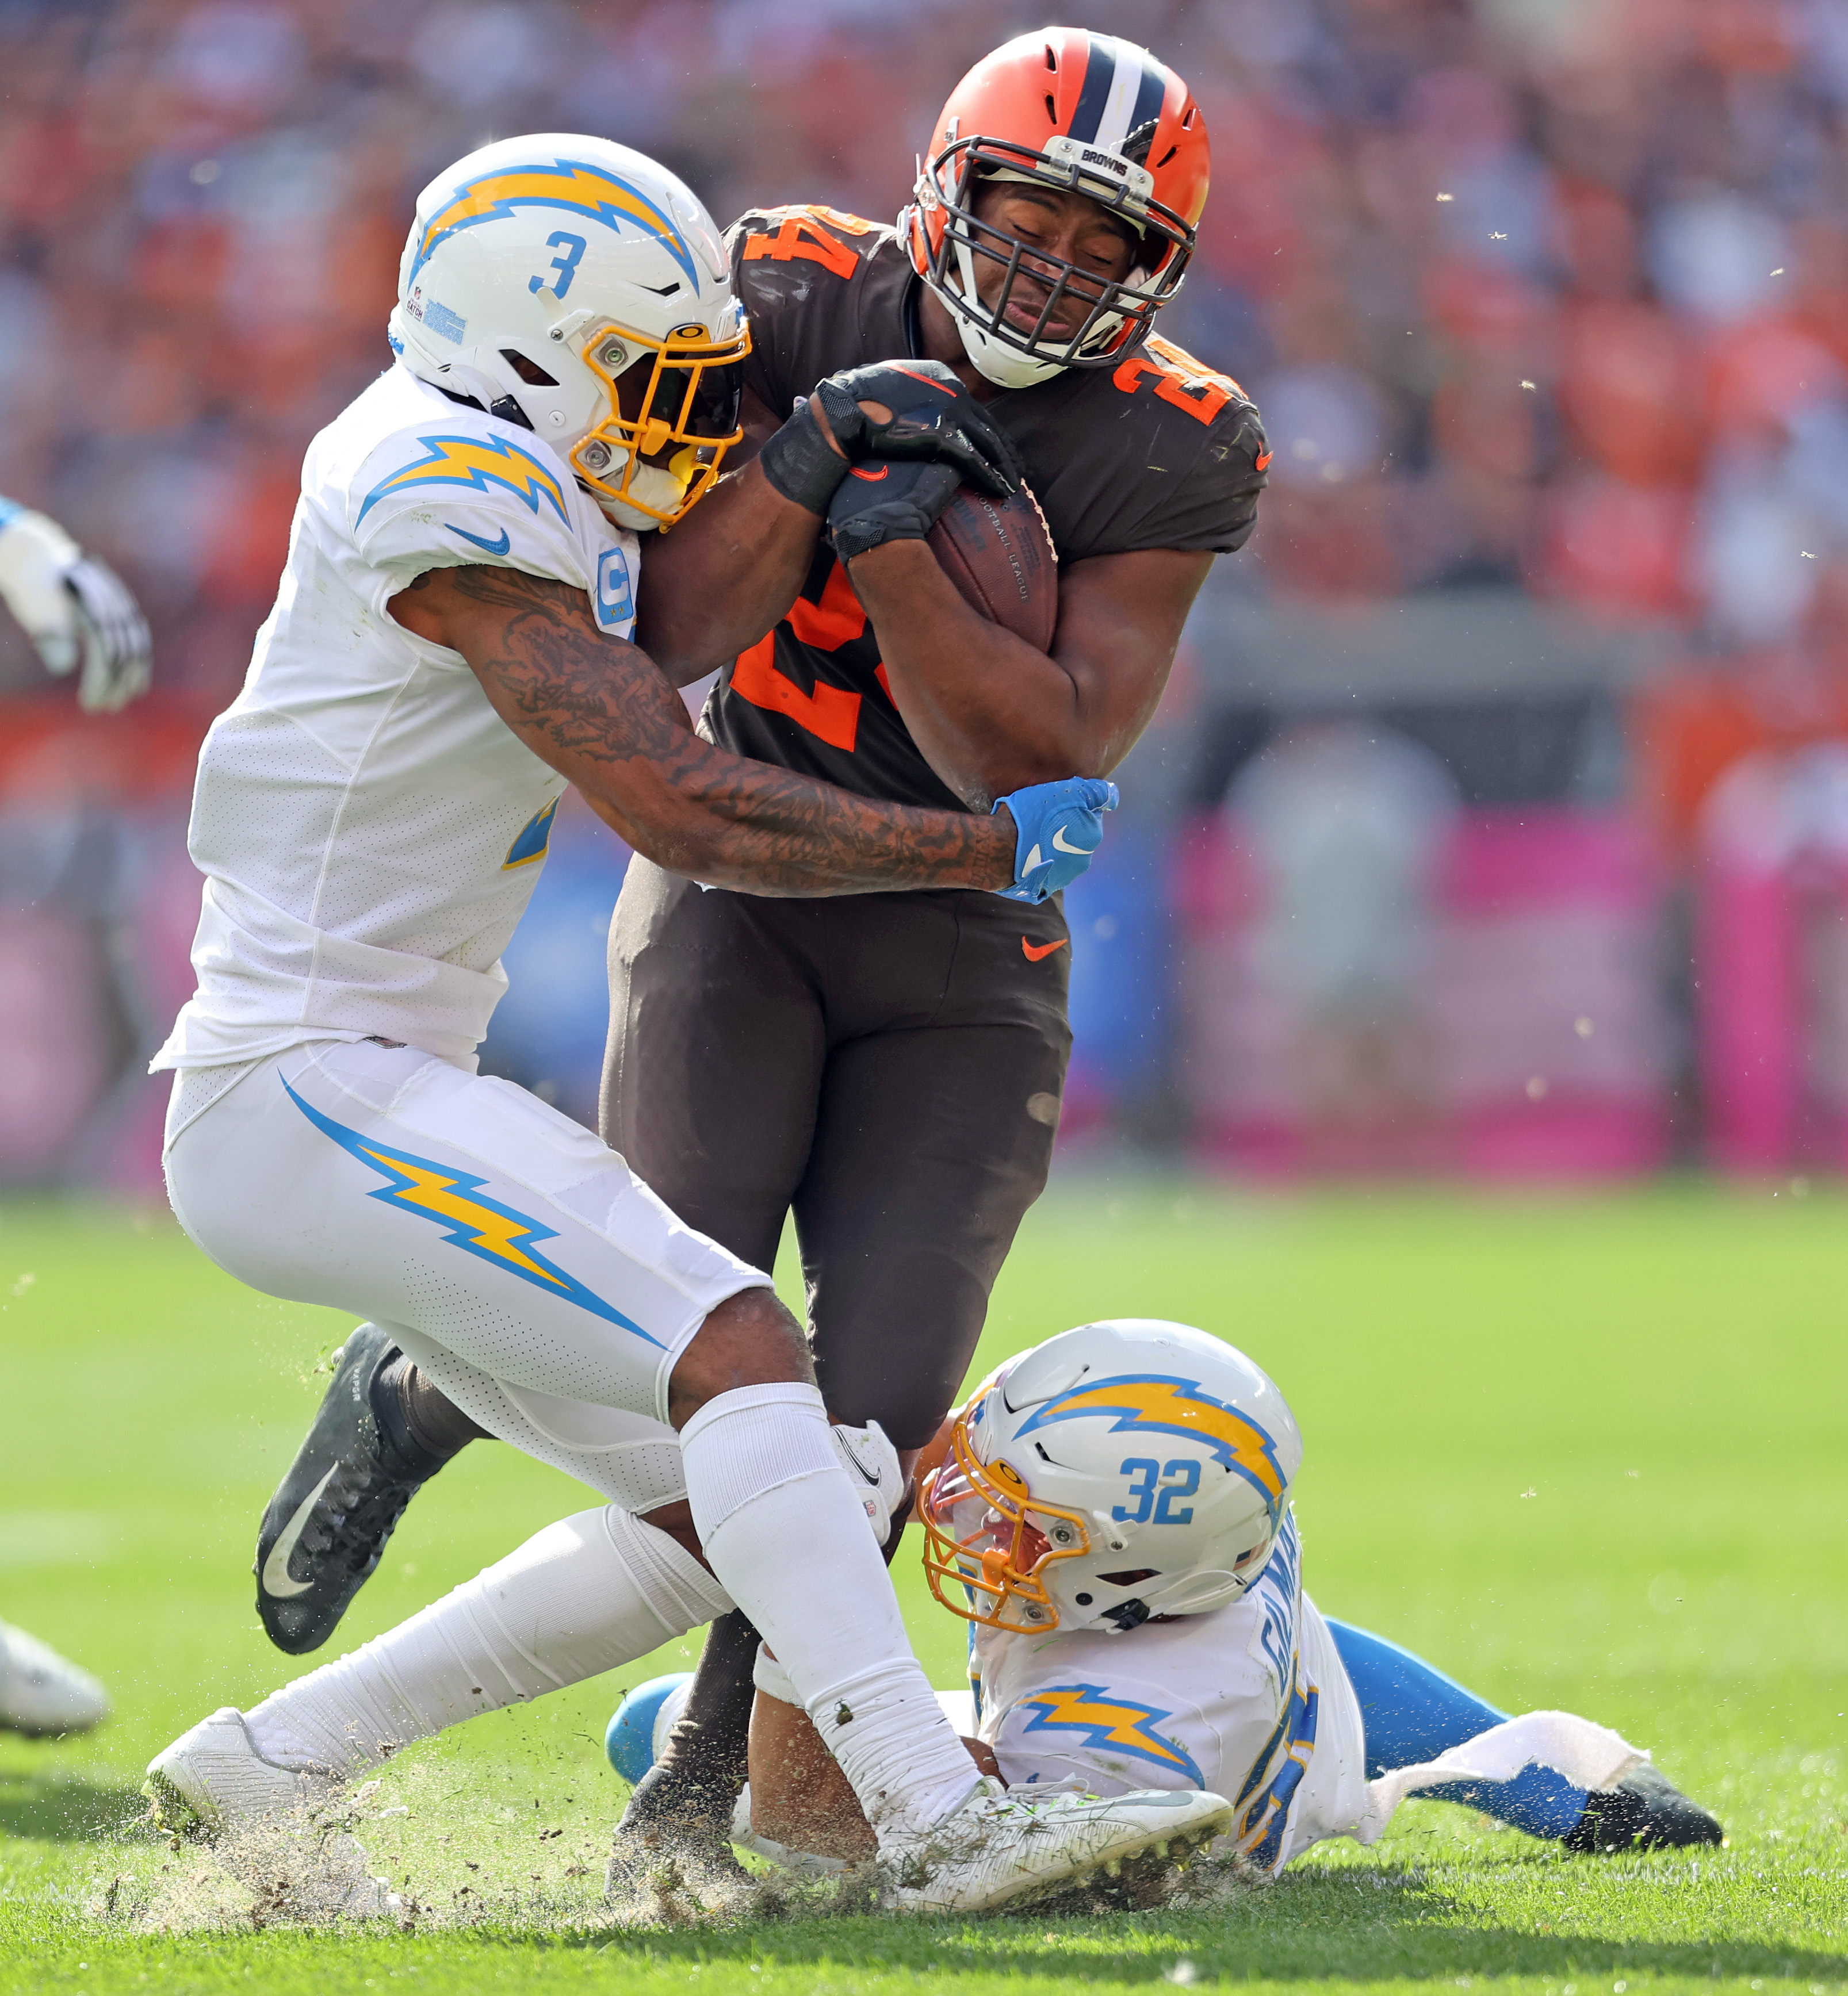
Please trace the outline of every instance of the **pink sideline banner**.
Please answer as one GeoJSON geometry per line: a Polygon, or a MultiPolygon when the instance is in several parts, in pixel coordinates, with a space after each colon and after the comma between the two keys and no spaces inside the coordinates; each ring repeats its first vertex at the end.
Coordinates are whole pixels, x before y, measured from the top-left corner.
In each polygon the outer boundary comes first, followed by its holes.
{"type": "Polygon", "coordinates": [[[1650,1172],[1665,1158],[1669,1117],[1669,1040],[1657,962],[1664,879],[1642,828],[1623,814],[1529,807],[1461,810],[1444,835],[1430,871],[1411,969],[1400,987],[1375,1006],[1305,1008],[1263,920],[1272,893],[1254,845],[1230,810],[1198,823],[1182,843],[1175,884],[1184,945],[1185,1079],[1203,1161],[1270,1177],[1330,1172],[1454,1173],[1508,1180],[1605,1179],[1650,1172]]]}
{"type": "Polygon", "coordinates": [[[1848,748],[1828,744],[1794,752],[1767,752],[1744,759],[1716,787],[1703,814],[1697,876],[1696,958],[1699,1052],[1708,1156],[1718,1168],[1746,1177],[1781,1174],[1799,1165],[1836,1171],[1848,1165],[1848,748]]]}

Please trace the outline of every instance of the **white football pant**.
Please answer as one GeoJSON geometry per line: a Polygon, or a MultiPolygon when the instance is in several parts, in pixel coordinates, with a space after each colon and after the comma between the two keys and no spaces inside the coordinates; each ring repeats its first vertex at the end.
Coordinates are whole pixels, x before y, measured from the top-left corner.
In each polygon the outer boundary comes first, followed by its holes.
{"type": "MultiPolygon", "coordinates": [[[[975,1772],[911,1652],[892,1587],[814,1385],[792,1382],[735,1388],[704,1402],[677,1437],[666,1420],[673,1363],[718,1303],[769,1279],[680,1222],[600,1140],[509,1082],[474,1075],[417,1050],[377,1042],[316,1041],[262,1061],[231,1085],[212,1069],[181,1076],[170,1114],[166,1164],[171,1203],[189,1235],[217,1264],[265,1292],[351,1311],[387,1327],[421,1369],[483,1426],[639,1513],[684,1493],[719,1588],[752,1619],[783,1664],[877,1830],[912,1834],[941,1819],[972,1788],[975,1772]]],[[[455,1702],[433,1683],[427,1698],[399,1702],[395,1724],[447,1722],[455,1702]]],[[[337,1681],[342,1700],[370,1695],[370,1676],[404,1660],[394,1647],[337,1681]]],[[[354,1722],[376,1731],[384,1707],[354,1722]]]]}
{"type": "Polygon", "coordinates": [[[487,1430],[639,1513],[685,1495],[680,1441],[666,1420],[672,1366],[717,1304],[769,1278],[680,1222],[599,1138],[509,1082],[472,1075],[415,1048],[324,1041],[298,1046],[262,1063],[188,1121],[189,1097],[205,1076],[181,1076],[166,1160],[170,1198],[186,1232],[218,1265],[264,1292],[349,1311],[383,1325],[436,1385],[487,1430]]]}

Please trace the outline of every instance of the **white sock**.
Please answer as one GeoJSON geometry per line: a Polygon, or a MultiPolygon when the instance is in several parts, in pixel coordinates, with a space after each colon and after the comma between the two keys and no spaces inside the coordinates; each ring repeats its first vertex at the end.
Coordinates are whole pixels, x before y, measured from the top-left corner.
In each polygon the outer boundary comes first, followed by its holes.
{"type": "Polygon", "coordinates": [[[872,1825],[883,1836],[928,1829],[966,1797],[978,1774],[913,1655],[880,1551],[868,1534],[864,1508],[831,1439],[820,1392],[811,1386],[785,1383],[738,1389],[707,1402],[681,1432],[688,1495],[707,1558],[734,1600],[759,1628],[851,1782],[872,1825]]]}
{"type": "Polygon", "coordinates": [[[393,1629],[273,1694],[245,1716],[260,1754],[276,1765],[350,1775],[377,1765],[404,1746],[478,1714],[542,1695],[628,1662],[728,1610],[731,1604],[711,1574],[666,1534],[613,1506],[583,1512],[546,1528],[510,1556],[393,1629]]]}

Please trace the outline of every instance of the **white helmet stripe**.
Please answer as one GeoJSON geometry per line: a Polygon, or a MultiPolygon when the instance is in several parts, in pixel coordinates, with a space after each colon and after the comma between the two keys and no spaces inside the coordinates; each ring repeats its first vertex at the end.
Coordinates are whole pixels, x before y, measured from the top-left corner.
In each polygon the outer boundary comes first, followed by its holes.
{"type": "Polygon", "coordinates": [[[1114,36],[1088,35],[1087,67],[1069,136],[1080,142],[1106,150],[1120,150],[1130,133],[1158,118],[1166,85],[1160,71],[1145,52],[1114,36]]]}
{"type": "Polygon", "coordinates": [[[1111,85],[1100,120],[1094,142],[1100,149],[1114,150],[1120,147],[1131,126],[1131,115],[1141,93],[1142,67],[1129,50],[1118,43],[1111,85]]]}

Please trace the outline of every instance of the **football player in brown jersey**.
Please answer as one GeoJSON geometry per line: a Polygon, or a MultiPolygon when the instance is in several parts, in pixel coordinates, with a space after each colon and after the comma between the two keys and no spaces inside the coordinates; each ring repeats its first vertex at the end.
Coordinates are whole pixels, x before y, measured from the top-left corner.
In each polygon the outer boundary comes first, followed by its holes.
{"type": "MultiPolygon", "coordinates": [[[[1216,555],[1238,549],[1251,533],[1269,455],[1254,408],[1234,381],[1154,334],[1152,320],[1180,283],[1208,190],[1208,138],[1182,80],[1144,50],[1108,36],[1055,28],[1007,43],[957,85],[934,128],[914,199],[895,229],[820,208],[747,213],[728,236],[755,347],[746,364],[745,445],[761,453],[650,556],[640,599],[647,644],[683,683],[723,666],[702,729],[724,746],[879,797],[983,810],[1012,785],[1113,769],[1144,729],[1160,699],[1189,607],[1216,555]],[[909,535],[838,561],[824,520],[830,478],[806,486],[791,413],[836,371],[901,356],[944,363],[1018,448],[1059,557],[1059,617],[1051,652],[1042,655],[969,607],[925,546],[909,535]]],[[[760,1266],[771,1265],[787,1213],[797,1220],[820,1382],[835,1419],[882,1423],[903,1454],[924,1446],[954,1400],[980,1334],[993,1279],[1048,1171],[1069,1050],[1067,929],[1056,901],[1027,909],[958,893],[777,903],[701,889],[640,861],[631,865],[613,926],[605,1136],[685,1218],[760,1266]]],[[[631,1836],[668,1819],[725,1826],[743,1768],[755,1636],[735,1616],[715,1625],[680,1734],[625,1818],[631,1836]]]]}
{"type": "MultiPolygon", "coordinates": [[[[996,49],[958,84],[934,126],[913,203],[893,229],[820,207],[748,212],[728,236],[752,337],[735,471],[647,553],[639,598],[641,642],[683,686],[721,670],[700,731],[721,746],[876,799],[981,812],[1017,786],[1112,769],[1143,731],[1161,696],[1190,606],[1213,560],[1249,538],[1269,456],[1255,409],[1235,382],[1154,334],[1154,318],[1182,282],[1208,191],[1209,149],[1202,115],[1182,78],[1144,50],[1113,36],[1051,28],[996,49]],[[896,459],[900,435],[939,421],[1012,440],[1060,561],[1058,629],[1041,653],[972,611],[921,541],[955,484],[917,438],[890,481],[848,481],[848,460],[896,459]]],[[[1068,931],[1055,898],[1027,906],[973,893],[925,891],[796,902],[703,887],[637,857],[613,923],[603,1134],[684,1220],[760,1267],[773,1265],[786,1215],[796,1217],[819,1378],[835,1420],[882,1423],[907,1461],[935,1433],[963,1381],[1000,1265],[1048,1168],[1067,1058],[1068,931]]],[[[756,1632],[735,1615],[715,1624],[675,1744],[633,1799],[624,1830],[644,1840],[660,1825],[724,1834],[744,1771],[756,1632]]],[[[451,1447],[463,1436],[424,1382],[416,1412],[451,1447]]],[[[672,1504],[650,1522],[685,1530],[672,1504]]]]}

